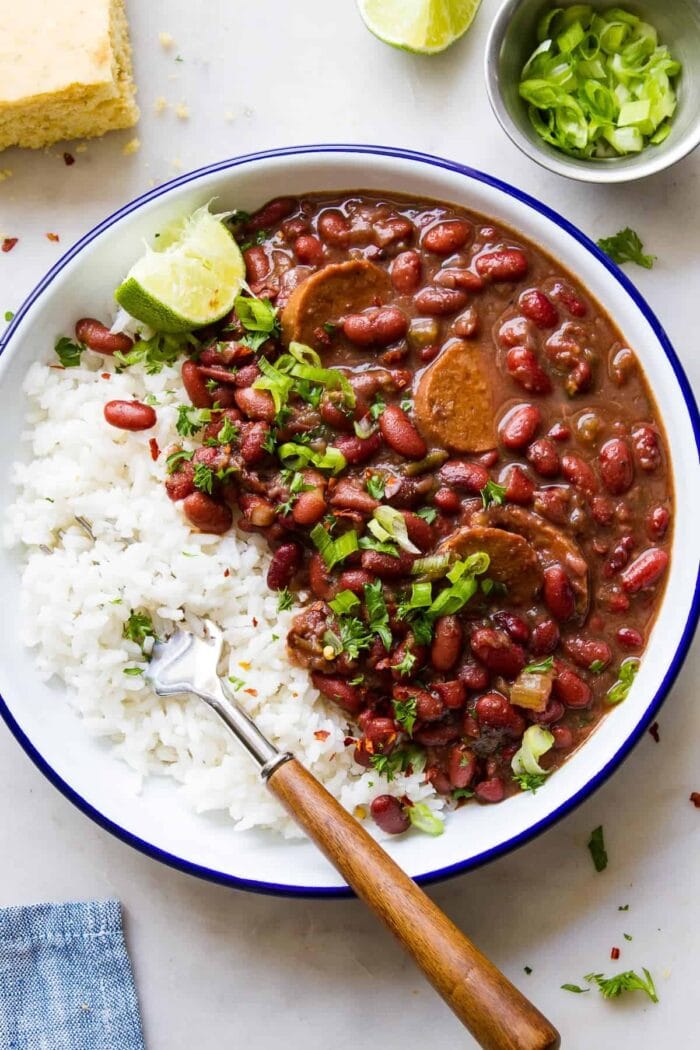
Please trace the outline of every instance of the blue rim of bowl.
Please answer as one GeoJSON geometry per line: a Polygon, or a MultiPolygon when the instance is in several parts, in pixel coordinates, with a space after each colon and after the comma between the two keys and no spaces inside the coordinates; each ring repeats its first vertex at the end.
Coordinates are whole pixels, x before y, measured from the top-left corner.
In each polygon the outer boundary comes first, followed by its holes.
{"type": "MultiPolygon", "coordinates": [[[[697,449],[700,455],[700,416],[688,379],[664,329],[644,298],[623,272],[578,228],[546,205],[498,178],[442,157],[402,148],[359,144],[311,144],[251,153],[212,164],[182,175],[134,199],[110,215],[75,243],[48,272],[24,301],[0,341],[1,355],[16,329],[33,304],[67,264],[87,245],[121,218],[174,189],[209,175],[259,160],[315,154],[349,153],[381,156],[416,162],[456,173],[494,188],[535,210],[565,231],[593,255],[628,294],[648,322],[668,358],[683,396],[693,429],[697,449]]],[[[575,794],[550,814],[512,838],[468,860],[455,863],[417,877],[416,882],[426,885],[465,873],[506,854],[526,843],[570,813],[604,783],[631,751],[656,715],[681,670],[700,616],[700,572],[699,568],[689,615],[675,652],[661,684],[632,732],[608,763],[575,794]]],[[[238,889],[279,896],[314,898],[338,898],[355,896],[348,887],[308,887],[259,881],[234,876],[199,865],[154,846],[107,818],[68,784],[48,763],[25,734],[0,695],[0,714],[10,730],[34,764],[61,793],[97,824],[129,845],[150,857],[188,874],[238,889]]]]}

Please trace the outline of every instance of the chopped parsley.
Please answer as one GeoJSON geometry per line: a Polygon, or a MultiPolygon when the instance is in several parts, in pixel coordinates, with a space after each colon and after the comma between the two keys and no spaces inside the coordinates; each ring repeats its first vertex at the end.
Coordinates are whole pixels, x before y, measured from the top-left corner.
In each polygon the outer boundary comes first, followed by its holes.
{"type": "Polygon", "coordinates": [[[221,445],[229,444],[236,440],[239,434],[239,430],[228,417],[226,417],[216,437],[217,442],[221,445]]]}
{"type": "Polygon", "coordinates": [[[194,336],[189,333],[179,335],[158,332],[152,338],[137,340],[130,351],[123,353],[117,350],[113,355],[118,364],[123,368],[136,364],[142,364],[149,375],[159,373],[165,365],[173,365],[181,355],[188,344],[198,348],[199,344],[194,336]]]}
{"type": "Polygon", "coordinates": [[[591,662],[588,669],[592,673],[596,674],[600,674],[604,670],[605,666],[605,662],[599,659],[591,662]]]}
{"type": "Polygon", "coordinates": [[[366,626],[359,618],[355,617],[342,616],[337,618],[337,632],[330,629],[325,632],[323,638],[324,644],[331,646],[337,655],[345,651],[351,660],[356,660],[359,656],[360,651],[370,648],[373,639],[366,626]]]}
{"type": "Polygon", "coordinates": [[[359,544],[360,549],[372,550],[381,553],[389,554],[394,557],[399,557],[399,553],[397,545],[388,541],[381,541],[372,536],[366,536],[360,537],[359,544]]]}
{"type": "Polygon", "coordinates": [[[465,788],[459,788],[453,790],[451,794],[452,799],[456,800],[473,798],[474,792],[469,789],[465,788]]]}
{"type": "Polygon", "coordinates": [[[131,610],[130,614],[123,628],[123,637],[128,640],[132,641],[139,645],[143,651],[145,640],[149,637],[156,638],[156,632],[151,617],[148,613],[131,610]]]}
{"type": "Polygon", "coordinates": [[[277,604],[278,611],[288,611],[293,607],[294,601],[294,597],[287,587],[278,592],[278,606],[277,604]]]}
{"type": "Polygon", "coordinates": [[[631,941],[633,940],[633,936],[627,933],[623,933],[624,940],[631,941]]]}
{"type": "Polygon", "coordinates": [[[547,774],[542,774],[523,772],[524,773],[514,774],[513,778],[518,784],[523,791],[530,791],[534,794],[546,782],[547,774]]]}
{"type": "Polygon", "coordinates": [[[176,423],[177,433],[184,437],[190,437],[194,435],[208,423],[211,422],[212,414],[212,409],[200,409],[196,408],[192,405],[182,405],[178,406],[178,415],[176,423]]]}
{"type": "Polygon", "coordinates": [[[525,672],[532,673],[546,673],[553,669],[553,657],[550,656],[543,660],[529,664],[524,669],[525,672]]]}
{"type": "Polygon", "coordinates": [[[653,267],[656,257],[652,255],[643,253],[643,244],[638,234],[628,226],[609,237],[597,240],[598,247],[616,263],[621,264],[628,262],[633,262],[642,267],[648,269],[653,267]]]}
{"type": "Polygon", "coordinates": [[[369,410],[369,413],[372,419],[376,421],[383,412],[386,407],[386,402],[380,393],[377,393],[374,398],[369,410]]]}
{"type": "Polygon", "coordinates": [[[416,697],[410,697],[403,701],[399,700],[393,701],[395,719],[408,735],[411,736],[417,717],[417,701],[416,697]]]}
{"type": "Polygon", "coordinates": [[[416,655],[408,649],[406,649],[400,661],[392,666],[392,670],[401,676],[409,676],[417,660],[416,655]]]}
{"type": "Polygon", "coordinates": [[[313,486],[305,483],[302,473],[290,470],[286,470],[282,472],[283,480],[287,486],[289,495],[285,501],[277,505],[276,509],[276,513],[283,515],[288,515],[301,492],[310,490],[313,486]]]}
{"type": "Polygon", "coordinates": [[[562,990],[578,994],[582,994],[590,991],[590,988],[584,988],[578,985],[570,983],[565,983],[560,986],[562,990]]]}
{"type": "Polygon", "coordinates": [[[123,673],[128,676],[136,676],[143,675],[144,671],[143,667],[128,667],[123,669],[123,673]]]}
{"type": "Polygon", "coordinates": [[[630,906],[631,905],[627,904],[623,906],[618,906],[618,911],[629,911],[630,906]]]}
{"type": "Polygon", "coordinates": [[[194,454],[194,451],[180,450],[169,455],[166,460],[166,473],[169,475],[175,473],[181,466],[184,461],[191,461],[194,454]]]}
{"type": "Polygon", "coordinates": [[[437,510],[432,507],[424,507],[416,511],[417,516],[423,519],[429,524],[433,524],[437,517],[437,510]]]}
{"type": "Polygon", "coordinates": [[[55,344],[55,351],[60,361],[64,368],[76,367],[80,365],[81,359],[81,355],[85,348],[82,344],[75,343],[66,337],[60,337],[55,344]]]}
{"type": "Polygon", "coordinates": [[[370,758],[370,762],[372,767],[380,776],[384,776],[390,783],[398,773],[406,771],[410,762],[410,753],[398,750],[388,754],[374,753],[370,758]]]}
{"type": "Polygon", "coordinates": [[[378,580],[371,584],[365,584],[364,593],[370,631],[380,637],[387,651],[391,648],[392,640],[392,634],[389,625],[389,615],[383,593],[381,581],[378,580]]]}
{"type": "Polygon", "coordinates": [[[493,504],[498,505],[502,505],[504,501],[506,492],[506,487],[498,484],[490,479],[481,490],[481,496],[484,509],[493,504]]]}
{"type": "Polygon", "coordinates": [[[366,489],[371,497],[378,500],[383,500],[385,493],[385,480],[381,475],[373,474],[366,481],[366,489]]]}
{"type": "Polygon", "coordinates": [[[590,983],[595,983],[605,998],[617,998],[624,992],[638,990],[644,992],[653,1003],[658,1003],[659,1001],[653,979],[649,971],[643,967],[643,977],[630,970],[608,978],[601,974],[590,973],[584,977],[590,983]]]}
{"type": "Polygon", "coordinates": [[[233,676],[229,676],[228,679],[229,683],[233,686],[233,689],[237,691],[243,689],[245,685],[245,681],[238,677],[233,676]]]}
{"type": "Polygon", "coordinates": [[[213,493],[215,475],[212,469],[204,463],[198,461],[194,468],[193,483],[197,489],[210,495],[213,493]]]}
{"type": "Polygon", "coordinates": [[[608,856],[605,848],[603,830],[602,826],[599,826],[592,831],[589,841],[587,845],[591,855],[596,871],[599,872],[603,871],[608,865],[608,856]]]}

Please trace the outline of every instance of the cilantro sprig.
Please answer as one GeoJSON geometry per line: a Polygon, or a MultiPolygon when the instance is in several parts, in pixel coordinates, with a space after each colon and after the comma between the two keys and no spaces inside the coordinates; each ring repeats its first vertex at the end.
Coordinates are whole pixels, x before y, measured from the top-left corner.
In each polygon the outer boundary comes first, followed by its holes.
{"type": "Polygon", "coordinates": [[[642,267],[648,269],[653,267],[656,257],[650,254],[645,254],[643,250],[644,246],[638,234],[631,227],[626,227],[610,237],[600,238],[597,242],[598,247],[616,263],[621,264],[628,262],[633,262],[642,267]]]}

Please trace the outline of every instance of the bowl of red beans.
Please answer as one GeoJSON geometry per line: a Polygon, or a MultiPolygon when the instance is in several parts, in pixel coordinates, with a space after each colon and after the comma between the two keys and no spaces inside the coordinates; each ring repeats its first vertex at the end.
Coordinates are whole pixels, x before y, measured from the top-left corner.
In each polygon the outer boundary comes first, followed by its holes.
{"type": "MultiPolygon", "coordinates": [[[[3,488],[15,459],[24,408],[14,394],[41,344],[72,328],[88,304],[108,304],[136,250],[167,223],[215,199],[243,253],[247,286],[232,311],[178,358],[188,402],[179,418],[205,414],[183,443],[175,433],[162,483],[167,514],[178,515],[195,533],[254,541],[270,560],[265,584],[291,612],[285,657],[342,727],[337,791],[355,782],[354,810],[411,876],[427,882],[465,871],[513,849],[570,812],[617,768],[653,720],[683,662],[697,624],[700,497],[697,407],[677,356],[652,309],[624,274],[565,217],[498,178],[431,155],[373,146],[309,146],[233,158],[175,179],[125,206],[76,244],[38,285],[3,336],[0,384],[3,488]]],[[[242,832],[184,811],[177,795],[161,786],[141,802],[130,795],[122,766],[85,735],[76,719],[50,703],[51,695],[9,616],[0,635],[0,711],[24,748],[52,781],[85,812],[131,845],[185,871],[250,890],[333,896],[348,890],[313,847],[260,828],[242,832]]],[[[15,562],[3,555],[0,576],[8,610],[21,602],[22,581],[15,562]]],[[[114,428],[143,430],[157,414],[133,409],[104,415],[114,428]]],[[[81,341],[95,353],[107,345],[106,327],[83,321],[81,341]]],[[[134,348],[122,332],[125,359],[134,348]]]]}

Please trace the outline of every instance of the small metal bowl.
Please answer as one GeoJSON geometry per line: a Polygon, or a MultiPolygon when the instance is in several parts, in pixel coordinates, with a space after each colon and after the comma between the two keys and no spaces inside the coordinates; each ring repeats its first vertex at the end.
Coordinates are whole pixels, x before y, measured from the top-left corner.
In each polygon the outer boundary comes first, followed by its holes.
{"type": "MultiPolygon", "coordinates": [[[[647,147],[637,154],[603,159],[578,159],[556,149],[537,135],[528,116],[526,103],[520,98],[518,90],[521,72],[536,45],[536,28],[539,17],[554,4],[554,0],[506,0],[495,17],[488,39],[485,60],[485,77],[491,105],[504,130],[520,149],[539,164],[561,175],[587,182],[618,183],[640,179],[669,167],[693,150],[700,142],[700,3],[696,0],[620,0],[619,5],[632,10],[658,29],[660,41],[668,45],[673,56],[683,63],[678,85],[678,104],[673,120],[671,133],[661,145],[647,147]]],[[[595,0],[596,5],[604,9],[614,4],[595,0]]]]}

